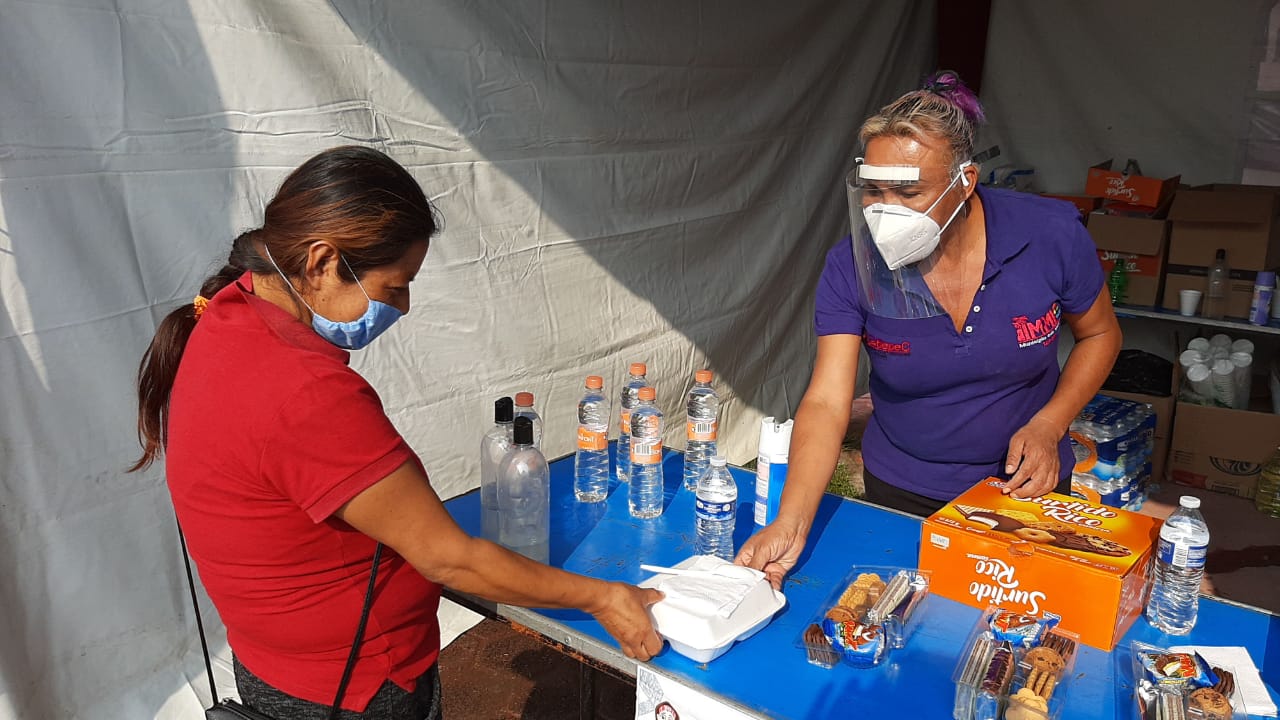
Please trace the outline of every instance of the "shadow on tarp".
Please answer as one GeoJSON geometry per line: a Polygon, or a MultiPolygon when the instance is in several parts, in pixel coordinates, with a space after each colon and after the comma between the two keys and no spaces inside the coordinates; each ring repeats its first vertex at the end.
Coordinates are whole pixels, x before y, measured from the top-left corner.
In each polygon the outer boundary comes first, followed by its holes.
{"type": "MultiPolygon", "coordinates": [[[[791,416],[807,384],[813,347],[811,300],[826,252],[847,230],[843,178],[855,155],[856,123],[884,102],[918,83],[932,52],[933,3],[851,3],[836,0],[783,4],[738,4],[712,12],[701,3],[667,3],[643,10],[624,3],[605,14],[590,0],[502,6],[455,2],[424,13],[417,4],[329,0],[356,37],[373,49],[451,121],[463,139],[538,202],[537,234],[556,226],[593,258],[601,269],[650,306],[698,349],[741,401],[769,415],[791,416]]],[[[697,359],[674,347],[650,363],[693,367],[697,359]]],[[[644,342],[623,332],[605,351],[631,359],[631,345],[644,342]]]]}
{"type": "MultiPolygon", "coordinates": [[[[0,584],[0,684],[8,687],[0,704],[22,718],[86,717],[108,705],[115,716],[150,717],[163,705],[176,706],[175,691],[148,684],[151,676],[188,677],[203,701],[203,662],[187,651],[198,643],[182,576],[177,535],[159,470],[127,476],[123,471],[139,452],[135,435],[133,373],[146,346],[120,342],[150,332],[169,307],[150,308],[155,297],[171,297],[168,287],[192,285],[188,275],[203,277],[209,259],[227,253],[233,228],[202,227],[220,238],[217,247],[190,259],[147,256],[146,247],[173,246],[173,238],[147,236],[158,225],[146,216],[165,215],[190,187],[172,180],[175,157],[193,172],[234,167],[236,142],[216,127],[202,134],[172,129],[171,120],[224,110],[220,90],[188,3],[175,3],[153,13],[118,7],[117,12],[19,2],[4,9],[5,67],[38,88],[38,102],[9,108],[22,119],[0,131],[1,199],[7,279],[17,278],[0,299],[0,375],[13,407],[0,422],[0,455],[7,473],[1,505],[11,532],[0,543],[0,566],[10,580],[0,584]],[[91,598],[98,611],[82,613],[84,598],[91,598]]],[[[195,197],[223,217],[231,196],[195,197]]]]}

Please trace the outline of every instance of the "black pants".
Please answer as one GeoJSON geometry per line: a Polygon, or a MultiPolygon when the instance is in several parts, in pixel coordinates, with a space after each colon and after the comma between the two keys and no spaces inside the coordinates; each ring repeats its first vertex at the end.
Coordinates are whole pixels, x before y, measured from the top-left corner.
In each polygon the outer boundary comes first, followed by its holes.
{"type": "MultiPolygon", "coordinates": [[[[922,517],[927,517],[945,506],[950,500],[937,500],[911,492],[885,482],[868,471],[864,465],[863,474],[865,492],[864,499],[872,503],[922,517]]],[[[1070,494],[1070,476],[1068,475],[1055,487],[1054,492],[1062,494],[1070,494]]]]}
{"type": "MultiPolygon", "coordinates": [[[[416,688],[411,694],[389,680],[385,682],[361,714],[342,709],[337,717],[341,720],[441,720],[439,672],[437,663],[417,680],[416,688]]],[[[269,685],[245,668],[238,659],[234,659],[234,671],[237,687],[243,704],[278,720],[327,720],[331,707],[296,698],[269,685]]]]}

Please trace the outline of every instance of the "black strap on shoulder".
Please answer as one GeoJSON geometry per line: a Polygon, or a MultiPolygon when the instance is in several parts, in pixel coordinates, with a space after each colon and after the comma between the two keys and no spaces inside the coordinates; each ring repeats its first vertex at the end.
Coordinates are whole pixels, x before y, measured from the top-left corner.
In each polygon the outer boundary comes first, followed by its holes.
{"type": "MultiPolygon", "coordinates": [[[[329,715],[329,720],[336,720],[340,711],[340,706],[355,666],[363,640],[369,614],[372,606],[377,574],[382,552],[384,546],[380,542],[375,550],[368,584],[362,610],[350,652],[329,715]]],[[[189,554],[180,523],[178,523],[178,530],[189,588],[202,648],[212,701],[217,704],[218,698],[207,641],[200,611],[189,554]]]]}

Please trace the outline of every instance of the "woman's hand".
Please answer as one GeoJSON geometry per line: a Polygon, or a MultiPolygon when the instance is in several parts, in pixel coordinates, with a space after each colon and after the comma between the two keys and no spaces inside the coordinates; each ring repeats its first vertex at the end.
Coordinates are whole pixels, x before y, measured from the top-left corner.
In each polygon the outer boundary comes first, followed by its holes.
{"type": "Polygon", "coordinates": [[[1058,483],[1060,469],[1059,442],[1065,433],[1051,421],[1035,416],[1014,435],[1009,444],[1005,472],[1013,475],[1003,491],[1019,498],[1038,497],[1054,489],[1058,483]]]}
{"type": "Polygon", "coordinates": [[[734,562],[764,572],[775,589],[780,589],[786,573],[794,567],[806,543],[806,533],[793,523],[776,520],[746,540],[734,562]]]}
{"type": "Polygon", "coordinates": [[[647,608],[663,598],[663,592],[650,588],[642,588],[617,582],[608,584],[608,590],[602,598],[602,605],[589,612],[618,642],[625,655],[643,662],[648,660],[663,648],[663,640],[655,631],[647,608]]]}

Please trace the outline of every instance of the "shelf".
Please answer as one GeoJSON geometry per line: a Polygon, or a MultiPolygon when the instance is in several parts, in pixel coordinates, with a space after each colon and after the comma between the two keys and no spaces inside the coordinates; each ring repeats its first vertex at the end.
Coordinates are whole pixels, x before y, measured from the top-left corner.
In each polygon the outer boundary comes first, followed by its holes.
{"type": "Polygon", "coordinates": [[[1126,318],[1146,318],[1204,326],[1230,329],[1239,332],[1280,335],[1280,320],[1273,319],[1265,326],[1253,325],[1242,319],[1229,318],[1222,320],[1216,320],[1198,316],[1183,316],[1176,311],[1147,307],[1116,305],[1115,310],[1117,317],[1126,318]]]}

